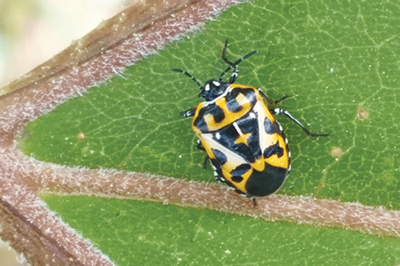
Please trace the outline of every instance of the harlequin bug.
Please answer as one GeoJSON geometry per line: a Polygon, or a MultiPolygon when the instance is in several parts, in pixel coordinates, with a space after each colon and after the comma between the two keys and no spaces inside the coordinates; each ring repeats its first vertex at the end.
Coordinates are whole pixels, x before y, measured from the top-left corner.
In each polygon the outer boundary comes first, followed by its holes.
{"type": "Polygon", "coordinates": [[[255,197],[265,196],[276,192],[283,184],[290,170],[290,153],[288,147],[288,142],[281,126],[274,118],[273,114],[283,114],[293,121],[310,137],[327,136],[329,134],[314,134],[309,131],[287,111],[279,108],[269,110],[263,99],[273,106],[290,96],[286,96],[276,101],[272,100],[260,89],[251,86],[234,83],[239,73],[238,64],[255,53],[255,50],[234,62],[229,61],[226,57],[227,41],[226,39],[221,58],[229,66],[218,78],[207,81],[204,86],[188,72],[180,69],[170,69],[174,71],[181,72],[193,80],[198,86],[201,91],[198,97],[206,99],[205,101],[190,109],[181,113],[185,117],[193,117],[192,128],[198,138],[197,148],[205,151],[207,156],[203,167],[209,158],[214,169],[214,176],[219,182],[226,183],[240,193],[252,198],[255,206],[256,204],[255,197]],[[233,71],[228,82],[221,81],[225,74],[232,69],[233,71]]]}

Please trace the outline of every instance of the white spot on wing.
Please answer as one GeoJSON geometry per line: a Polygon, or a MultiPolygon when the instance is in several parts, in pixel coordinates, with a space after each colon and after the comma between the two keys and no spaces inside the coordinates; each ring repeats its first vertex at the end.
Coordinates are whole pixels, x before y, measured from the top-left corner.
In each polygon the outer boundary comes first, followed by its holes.
{"type": "Polygon", "coordinates": [[[236,130],[237,131],[239,135],[243,135],[243,134],[238,125],[235,121],[233,124],[233,125],[236,130]]]}
{"type": "Polygon", "coordinates": [[[206,84],[205,87],[205,91],[209,91],[210,89],[210,88],[209,84],[206,84]]]}
{"type": "Polygon", "coordinates": [[[272,144],[268,144],[266,134],[262,133],[265,131],[260,129],[265,129],[264,128],[264,119],[266,116],[265,111],[264,113],[264,108],[262,108],[262,103],[259,101],[257,101],[254,107],[254,110],[257,114],[256,118],[257,118],[258,127],[260,130],[259,135],[259,146],[262,151],[266,149],[269,145],[273,145],[272,144]]]}
{"type": "Polygon", "coordinates": [[[213,81],[213,84],[216,86],[220,86],[220,82],[216,81],[213,81]]]}

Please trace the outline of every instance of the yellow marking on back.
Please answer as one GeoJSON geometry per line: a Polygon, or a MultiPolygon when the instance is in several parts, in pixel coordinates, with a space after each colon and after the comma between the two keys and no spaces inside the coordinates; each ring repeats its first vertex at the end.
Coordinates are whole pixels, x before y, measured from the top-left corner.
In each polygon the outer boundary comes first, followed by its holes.
{"type": "Polygon", "coordinates": [[[227,170],[226,168],[222,167],[222,172],[224,177],[238,190],[244,193],[245,194],[247,194],[247,190],[245,187],[247,181],[253,172],[253,171],[254,170],[250,169],[245,173],[242,176],[243,180],[240,182],[236,182],[232,180],[232,176],[231,171],[227,170]]]}
{"type": "Polygon", "coordinates": [[[250,131],[249,133],[244,133],[240,134],[238,138],[234,141],[234,144],[238,144],[242,143],[246,145],[247,147],[248,143],[248,139],[251,135],[250,131]]]}
{"type": "Polygon", "coordinates": [[[244,94],[240,93],[235,97],[237,98],[235,98],[239,105],[244,106],[249,105],[247,104],[251,104],[250,103],[248,99],[244,94]]]}
{"type": "Polygon", "coordinates": [[[205,114],[203,117],[204,120],[207,125],[215,123],[214,122],[214,115],[213,115],[209,113],[210,114],[205,114]]]}
{"type": "Polygon", "coordinates": [[[283,168],[284,169],[288,169],[289,165],[289,161],[288,150],[284,139],[280,135],[276,134],[274,134],[276,137],[280,148],[281,147],[283,150],[283,155],[280,157],[279,157],[275,154],[268,158],[265,158],[265,162],[275,167],[283,168]]]}
{"type": "Polygon", "coordinates": [[[255,170],[260,172],[264,171],[265,167],[265,163],[263,156],[262,156],[258,159],[257,159],[252,163],[250,163],[251,167],[255,170]]]}
{"type": "MultiPolygon", "coordinates": [[[[225,96],[219,98],[213,103],[219,107],[223,110],[225,116],[223,120],[219,122],[215,122],[214,117],[210,114],[205,115],[204,119],[207,125],[208,131],[215,131],[220,129],[240,119],[252,109],[251,103],[247,97],[242,93],[238,93],[235,99],[239,104],[242,108],[237,112],[232,112],[228,110],[225,96]]],[[[254,88],[237,84],[232,84],[228,90],[231,91],[236,88],[242,88],[253,89],[258,96],[258,91],[254,88]]],[[[201,109],[206,108],[209,103],[203,102],[198,105],[195,114],[193,121],[194,123],[196,116],[197,118],[201,109]]],[[[196,133],[196,128],[192,123],[192,128],[196,133]]]]}

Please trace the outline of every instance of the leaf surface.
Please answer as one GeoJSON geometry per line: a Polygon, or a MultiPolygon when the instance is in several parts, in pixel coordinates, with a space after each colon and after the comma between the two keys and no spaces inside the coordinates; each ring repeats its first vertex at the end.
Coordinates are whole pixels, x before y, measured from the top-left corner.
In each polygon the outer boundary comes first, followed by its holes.
{"type": "MultiPolygon", "coordinates": [[[[278,106],[287,110],[314,132],[330,132],[329,138],[309,138],[291,121],[284,117],[277,118],[285,130],[292,156],[292,170],[288,180],[279,193],[290,195],[304,195],[381,206],[391,209],[399,209],[400,199],[399,169],[400,163],[398,153],[400,112],[398,79],[400,66],[396,58],[400,47],[397,35],[399,6],[389,3],[373,2],[353,3],[316,1],[288,3],[260,0],[238,5],[220,14],[216,20],[208,22],[202,29],[177,42],[173,42],[157,54],[143,60],[98,87],[92,88],[88,94],[71,100],[30,124],[20,142],[24,152],[39,159],[65,165],[147,172],[199,181],[215,182],[210,168],[203,170],[204,153],[194,147],[195,138],[190,128],[191,119],[180,117],[179,112],[194,106],[200,101],[196,84],[182,74],[171,72],[169,68],[183,68],[203,82],[216,77],[227,67],[220,57],[225,38],[229,39],[228,59],[234,60],[253,50],[259,52],[240,64],[240,75],[236,82],[262,88],[272,99],[278,99],[287,94],[292,96],[278,106]]],[[[247,262],[275,264],[312,263],[335,264],[349,261],[349,265],[362,263],[379,264],[383,262],[400,263],[397,239],[385,239],[337,229],[329,229],[283,223],[269,223],[250,218],[238,217],[205,210],[196,210],[150,203],[84,198],[45,196],[46,202],[74,227],[80,230],[120,265],[155,256],[154,263],[165,259],[170,263],[210,263],[226,264],[247,262]],[[154,249],[146,250],[145,240],[153,244],[154,249]],[[100,208],[105,218],[96,215],[100,208]]]]}

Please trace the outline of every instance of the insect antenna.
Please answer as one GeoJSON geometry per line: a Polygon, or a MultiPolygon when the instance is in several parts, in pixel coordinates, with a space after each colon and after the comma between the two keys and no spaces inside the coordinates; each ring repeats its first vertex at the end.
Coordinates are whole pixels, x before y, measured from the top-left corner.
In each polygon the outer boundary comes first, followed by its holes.
{"type": "Polygon", "coordinates": [[[232,65],[233,63],[227,59],[226,55],[226,51],[228,43],[228,39],[226,39],[225,42],[224,47],[222,51],[221,59],[226,63],[229,65],[232,65]]]}
{"type": "Polygon", "coordinates": [[[226,55],[226,51],[228,43],[228,41],[226,38],[225,43],[224,48],[223,48],[221,57],[223,61],[229,65],[229,67],[220,75],[219,80],[221,81],[223,77],[226,73],[232,69],[234,69],[234,73],[232,75],[230,82],[231,83],[234,81],[238,74],[238,69],[237,65],[249,57],[257,52],[258,51],[253,51],[247,54],[233,63],[227,59],[226,55]]]}
{"type": "Polygon", "coordinates": [[[180,69],[169,69],[172,71],[178,72],[182,73],[187,76],[197,84],[199,88],[200,89],[201,89],[202,91],[203,87],[200,82],[189,73],[187,71],[180,69]]]}

